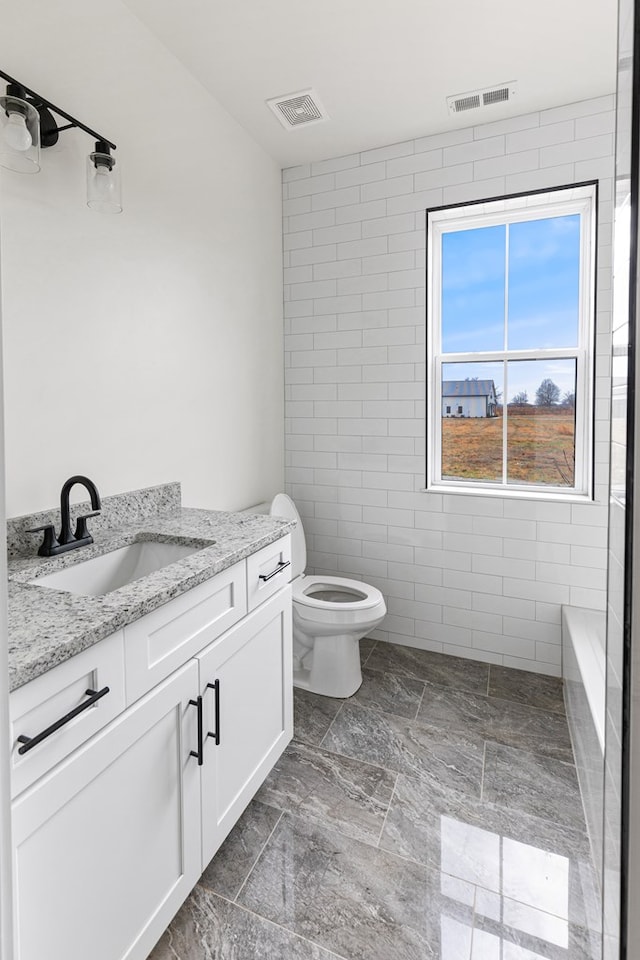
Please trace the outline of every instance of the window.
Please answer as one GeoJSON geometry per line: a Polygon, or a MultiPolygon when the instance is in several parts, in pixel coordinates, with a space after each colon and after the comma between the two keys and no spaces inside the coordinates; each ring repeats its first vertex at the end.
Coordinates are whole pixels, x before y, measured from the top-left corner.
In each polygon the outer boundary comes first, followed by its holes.
{"type": "Polygon", "coordinates": [[[427,377],[428,489],[511,492],[560,496],[591,496],[594,275],[596,184],[583,184],[567,188],[427,211],[427,377]]]}

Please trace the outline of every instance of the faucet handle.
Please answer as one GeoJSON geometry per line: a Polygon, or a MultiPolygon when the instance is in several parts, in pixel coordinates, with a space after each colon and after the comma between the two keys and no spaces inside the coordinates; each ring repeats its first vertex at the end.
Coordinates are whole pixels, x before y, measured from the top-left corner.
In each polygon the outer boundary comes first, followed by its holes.
{"type": "Polygon", "coordinates": [[[74,540],[81,540],[89,538],[92,543],[92,539],[88,531],[86,523],[87,519],[97,516],[102,512],[100,510],[96,510],[76,518],[76,526],[74,536],[74,540]]]}
{"type": "Polygon", "coordinates": [[[49,523],[39,527],[26,530],[27,533],[35,533],[44,531],[44,539],[38,551],[38,555],[43,556],[51,556],[53,549],[59,545],[58,539],[56,537],[54,524],[49,523]]]}

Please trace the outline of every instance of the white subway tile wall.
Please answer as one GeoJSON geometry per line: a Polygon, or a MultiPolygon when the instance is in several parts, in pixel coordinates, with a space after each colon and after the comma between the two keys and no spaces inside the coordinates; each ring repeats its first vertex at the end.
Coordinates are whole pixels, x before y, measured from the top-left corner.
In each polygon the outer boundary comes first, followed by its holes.
{"type": "Polygon", "coordinates": [[[374,583],[387,598],[388,616],[374,636],[393,642],[555,675],[560,675],[560,606],[565,602],[604,609],[606,586],[611,310],[611,249],[614,95],[523,116],[283,170],[287,487],[302,516],[308,543],[308,572],[344,575],[374,583]],[[599,179],[596,400],[595,421],[595,502],[582,504],[421,492],[425,474],[425,208],[571,183],[599,179]]]}

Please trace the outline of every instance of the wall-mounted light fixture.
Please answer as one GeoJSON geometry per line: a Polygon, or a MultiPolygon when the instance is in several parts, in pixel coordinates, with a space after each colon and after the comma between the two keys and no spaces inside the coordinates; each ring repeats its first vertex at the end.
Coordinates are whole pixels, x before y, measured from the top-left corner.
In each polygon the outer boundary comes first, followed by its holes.
{"type": "Polygon", "coordinates": [[[21,173],[37,173],[40,169],[40,151],[57,143],[60,132],[77,127],[95,140],[95,148],[87,157],[87,205],[92,209],[107,213],[118,213],[122,212],[120,170],[112,154],[116,145],[44,98],[0,70],[0,77],[7,81],[6,96],[0,96],[0,166],[21,173]],[[68,122],[59,126],[53,114],[62,118],[68,122]]]}

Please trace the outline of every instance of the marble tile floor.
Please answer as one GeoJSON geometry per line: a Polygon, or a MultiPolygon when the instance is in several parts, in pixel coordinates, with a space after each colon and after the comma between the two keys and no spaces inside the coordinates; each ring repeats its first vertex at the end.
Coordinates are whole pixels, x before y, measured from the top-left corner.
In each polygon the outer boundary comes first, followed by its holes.
{"type": "Polygon", "coordinates": [[[152,953],[151,960],[428,960],[599,960],[599,906],[559,680],[514,670],[369,640],[361,641],[364,682],[350,700],[334,700],[295,690],[295,737],[152,953]]]}

